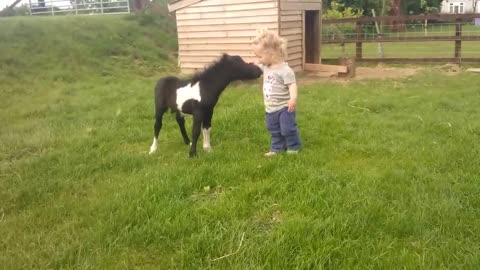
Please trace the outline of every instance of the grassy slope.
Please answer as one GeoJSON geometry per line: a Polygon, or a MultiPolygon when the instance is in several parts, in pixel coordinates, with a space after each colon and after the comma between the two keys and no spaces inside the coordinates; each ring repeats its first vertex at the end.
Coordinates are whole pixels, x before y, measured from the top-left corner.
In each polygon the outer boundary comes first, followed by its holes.
{"type": "Polygon", "coordinates": [[[232,87],[223,95],[214,117],[211,155],[200,152],[197,160],[189,159],[173,117],[167,116],[156,156],[147,156],[152,131],[152,88],[158,69],[172,66],[158,49],[143,37],[137,30],[157,31],[155,27],[139,27],[135,21],[116,17],[84,17],[33,20],[29,19],[3,20],[1,24],[0,147],[0,264],[7,269],[32,269],[55,268],[96,269],[138,268],[143,269],[321,269],[404,269],[473,269],[480,264],[480,209],[479,158],[480,115],[479,76],[465,73],[454,77],[428,71],[412,79],[358,82],[347,85],[325,84],[301,87],[298,119],[305,148],[299,156],[284,156],[268,159],[261,157],[268,144],[268,136],[265,130],[259,86],[232,87]],[[244,239],[237,254],[218,261],[211,260],[237,250],[243,234],[244,239]],[[84,38],[76,40],[68,34],[73,27],[84,38]],[[122,52],[112,54],[112,47],[122,52]]]}

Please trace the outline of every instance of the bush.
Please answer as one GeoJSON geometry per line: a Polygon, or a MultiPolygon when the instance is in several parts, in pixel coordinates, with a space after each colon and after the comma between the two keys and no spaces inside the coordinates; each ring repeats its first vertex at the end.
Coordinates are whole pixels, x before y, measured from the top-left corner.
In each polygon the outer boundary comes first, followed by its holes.
{"type": "MultiPolygon", "coordinates": [[[[363,9],[357,9],[350,7],[346,7],[345,4],[337,2],[337,0],[333,0],[330,5],[330,9],[326,10],[323,15],[323,19],[331,19],[352,18],[356,18],[361,17],[363,13],[363,9]]],[[[348,23],[344,24],[326,25],[323,30],[326,31],[328,36],[335,38],[339,37],[343,38],[350,33],[355,33],[356,24],[352,23],[348,23]]]]}
{"type": "Polygon", "coordinates": [[[21,6],[15,7],[12,9],[8,9],[8,7],[0,11],[0,16],[6,16],[4,17],[11,16],[24,16],[29,15],[29,9],[28,4],[22,4],[21,6]]]}

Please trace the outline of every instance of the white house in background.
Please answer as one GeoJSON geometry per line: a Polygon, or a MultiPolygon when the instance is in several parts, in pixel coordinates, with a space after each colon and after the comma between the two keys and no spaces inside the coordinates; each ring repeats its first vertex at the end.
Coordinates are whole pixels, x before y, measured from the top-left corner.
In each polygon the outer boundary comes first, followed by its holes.
{"type": "Polygon", "coordinates": [[[457,14],[474,13],[480,13],[480,0],[443,0],[442,2],[441,9],[440,13],[445,14],[452,14],[459,13],[457,14]]]}

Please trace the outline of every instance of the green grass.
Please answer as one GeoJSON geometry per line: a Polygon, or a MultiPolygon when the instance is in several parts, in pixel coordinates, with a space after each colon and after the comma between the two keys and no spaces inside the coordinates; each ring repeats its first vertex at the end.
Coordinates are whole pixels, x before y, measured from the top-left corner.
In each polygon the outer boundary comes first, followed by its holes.
{"type": "MultiPolygon", "coordinates": [[[[384,56],[390,58],[449,58],[453,58],[455,54],[455,41],[434,41],[432,42],[386,42],[382,43],[384,56]]],[[[390,37],[399,37],[403,38],[407,37],[430,36],[455,36],[455,25],[445,25],[442,24],[430,26],[426,34],[424,28],[420,25],[414,28],[408,28],[402,32],[391,32],[388,30],[384,35],[390,37]]],[[[347,43],[343,48],[338,44],[327,44],[322,46],[321,51],[322,58],[337,58],[342,56],[355,57],[355,43],[347,43]]],[[[478,50],[480,42],[476,41],[464,41],[462,44],[462,57],[467,58],[475,57],[480,59],[480,50],[478,50]]],[[[378,49],[378,43],[363,43],[363,58],[379,58],[378,49]]],[[[480,27],[471,25],[464,25],[462,29],[464,36],[476,36],[480,35],[480,27]]],[[[347,37],[355,36],[354,32],[344,34],[347,37]]],[[[373,32],[368,37],[373,39],[373,32]]],[[[323,38],[328,39],[325,35],[323,38]]]]}
{"type": "MultiPolygon", "coordinates": [[[[398,57],[403,58],[454,58],[455,46],[454,41],[449,42],[443,41],[438,41],[436,42],[388,42],[382,43],[384,58],[394,58],[398,57]]],[[[322,58],[337,58],[342,56],[355,57],[355,44],[347,43],[343,48],[337,44],[332,44],[322,45],[321,50],[322,58]]],[[[472,41],[462,42],[462,57],[467,58],[480,58],[480,50],[477,49],[480,45],[480,42],[472,41]]],[[[365,58],[379,58],[378,49],[378,43],[363,43],[362,52],[362,56],[365,58]]]]}
{"type": "MultiPolygon", "coordinates": [[[[2,77],[0,105],[0,264],[6,269],[368,269],[476,269],[480,263],[480,166],[479,161],[480,113],[479,76],[466,73],[450,77],[436,71],[425,71],[412,78],[383,81],[358,81],[347,84],[321,83],[300,87],[298,119],[304,150],[297,156],[282,156],[266,159],[261,154],[268,149],[269,138],[265,128],[260,85],[239,84],[224,93],[214,115],[212,137],[213,153],[200,152],[197,159],[189,159],[173,116],[166,115],[157,154],[147,155],[152,138],[153,116],[152,90],[157,66],[173,65],[158,54],[160,50],[135,32],[145,28],[120,17],[93,20],[108,20],[109,29],[99,21],[90,34],[110,46],[119,42],[101,38],[107,33],[123,36],[128,26],[132,29],[123,48],[146,56],[140,69],[138,63],[111,56],[88,39],[68,44],[74,66],[59,67],[56,63],[64,63],[58,50],[40,47],[49,57],[23,50],[31,44],[49,44],[50,35],[21,40],[22,34],[6,34],[4,25],[28,24],[27,29],[44,29],[55,23],[68,24],[88,19],[57,19],[38,24],[33,20],[5,20],[1,22],[0,41],[7,37],[11,40],[2,44],[0,56],[4,65],[4,44],[11,46],[9,56],[25,66],[8,63],[0,71],[2,77]],[[59,72],[70,80],[56,79],[52,72],[59,72]],[[110,67],[113,72],[102,75],[100,67],[110,67]],[[213,261],[232,252],[228,258],[213,261]]],[[[59,40],[56,48],[67,47],[59,40]]]]}
{"type": "Polygon", "coordinates": [[[98,75],[114,77],[128,75],[132,73],[136,75],[150,76],[172,68],[172,48],[176,47],[175,39],[161,31],[159,25],[163,21],[147,15],[142,17],[126,16],[101,16],[29,17],[2,19],[0,23],[1,36],[0,43],[0,67],[2,71],[0,75],[0,81],[14,82],[13,78],[23,80],[24,78],[68,83],[81,80],[86,80],[90,77],[98,75]],[[146,32],[150,38],[145,37],[146,32]]]}

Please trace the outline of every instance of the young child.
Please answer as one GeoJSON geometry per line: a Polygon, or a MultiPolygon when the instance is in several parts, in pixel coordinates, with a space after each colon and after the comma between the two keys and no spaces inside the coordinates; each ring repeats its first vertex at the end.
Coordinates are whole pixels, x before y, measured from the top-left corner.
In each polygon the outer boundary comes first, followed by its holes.
{"type": "Polygon", "coordinates": [[[296,154],[301,147],[301,143],[296,121],[297,85],[294,71],[288,65],[285,61],[287,54],[287,41],[279,36],[276,32],[267,30],[261,30],[253,42],[253,52],[259,59],[259,65],[263,71],[263,92],[266,115],[266,120],[267,128],[271,136],[271,144],[270,151],[264,154],[268,157],[273,156],[281,152],[285,151],[289,154],[296,154]]]}

